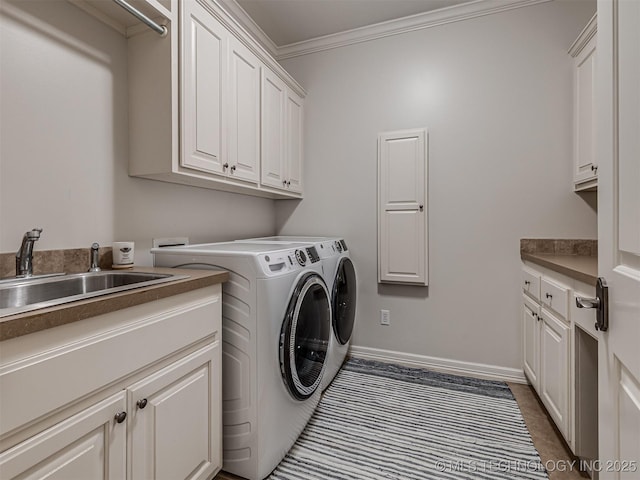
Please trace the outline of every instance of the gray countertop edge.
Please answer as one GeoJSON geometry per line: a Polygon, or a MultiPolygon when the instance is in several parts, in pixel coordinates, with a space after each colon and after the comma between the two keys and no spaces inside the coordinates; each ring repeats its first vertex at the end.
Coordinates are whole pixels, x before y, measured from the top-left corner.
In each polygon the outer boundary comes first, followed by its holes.
{"type": "Polygon", "coordinates": [[[534,254],[521,252],[521,259],[532,262],[587,284],[594,285],[597,281],[597,257],[566,255],[542,254],[534,254]]]}

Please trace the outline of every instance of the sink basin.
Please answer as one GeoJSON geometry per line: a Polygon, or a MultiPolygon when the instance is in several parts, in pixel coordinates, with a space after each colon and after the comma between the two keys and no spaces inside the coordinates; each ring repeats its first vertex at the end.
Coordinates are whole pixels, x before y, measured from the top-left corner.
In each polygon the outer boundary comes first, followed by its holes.
{"type": "Polygon", "coordinates": [[[17,279],[0,283],[0,317],[7,316],[84,299],[172,281],[187,278],[185,275],[159,274],[144,272],[126,272],[105,271],[41,278],[17,279]]]}

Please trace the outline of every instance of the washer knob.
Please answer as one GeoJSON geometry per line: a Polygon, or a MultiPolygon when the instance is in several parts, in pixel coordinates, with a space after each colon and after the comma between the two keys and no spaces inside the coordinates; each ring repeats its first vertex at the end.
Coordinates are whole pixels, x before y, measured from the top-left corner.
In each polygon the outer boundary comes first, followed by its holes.
{"type": "Polygon", "coordinates": [[[337,250],[339,251],[337,252],[342,252],[343,250],[341,243],[339,241],[335,241],[335,245],[337,250]]]}
{"type": "Polygon", "coordinates": [[[304,251],[300,250],[296,250],[295,254],[296,258],[296,259],[300,265],[301,266],[305,266],[307,259],[306,255],[305,255],[304,251]]]}

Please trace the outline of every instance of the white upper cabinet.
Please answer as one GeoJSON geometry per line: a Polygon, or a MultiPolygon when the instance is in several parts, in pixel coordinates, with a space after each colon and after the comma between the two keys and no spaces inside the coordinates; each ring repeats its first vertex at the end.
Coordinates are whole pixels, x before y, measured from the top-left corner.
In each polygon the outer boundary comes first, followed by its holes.
{"type": "Polygon", "coordinates": [[[574,190],[578,191],[597,188],[597,171],[595,123],[594,109],[595,105],[596,48],[596,16],[594,16],[571,47],[569,53],[574,59],[574,129],[573,166],[574,190]]]}
{"type": "Polygon", "coordinates": [[[245,45],[232,35],[229,39],[229,80],[228,99],[229,103],[228,114],[228,142],[227,146],[229,169],[229,173],[232,177],[258,183],[259,178],[260,152],[260,100],[261,62],[245,45]]]}
{"type": "Polygon", "coordinates": [[[168,0],[172,7],[164,20],[169,33],[163,38],[147,28],[138,28],[128,40],[129,57],[130,123],[129,175],[272,198],[302,198],[302,106],[305,92],[285,70],[254,40],[241,30],[215,0],[192,0],[180,2],[168,0]]]}
{"type": "Polygon", "coordinates": [[[263,70],[262,83],[262,165],[261,180],[264,185],[294,193],[302,193],[303,123],[303,99],[287,86],[273,71],[263,70]]]}
{"type": "Polygon", "coordinates": [[[379,133],[378,144],[378,258],[379,267],[378,281],[383,282],[428,285],[427,224],[426,206],[427,192],[427,133],[425,129],[417,129],[394,132],[379,133]]]}
{"type": "Polygon", "coordinates": [[[285,153],[285,136],[284,129],[286,86],[278,76],[268,70],[264,70],[262,78],[262,167],[261,180],[263,184],[276,188],[286,188],[286,182],[284,169],[285,153]]]}
{"type": "Polygon", "coordinates": [[[294,192],[302,193],[303,145],[303,99],[294,92],[289,89],[287,91],[285,111],[286,159],[285,179],[287,183],[287,189],[294,192]]]}
{"type": "Polygon", "coordinates": [[[183,61],[182,76],[182,141],[183,146],[180,164],[185,167],[213,173],[226,173],[228,165],[223,162],[223,138],[222,129],[224,120],[223,83],[225,78],[227,45],[229,35],[226,29],[196,1],[181,2],[182,13],[181,52],[183,61]]]}

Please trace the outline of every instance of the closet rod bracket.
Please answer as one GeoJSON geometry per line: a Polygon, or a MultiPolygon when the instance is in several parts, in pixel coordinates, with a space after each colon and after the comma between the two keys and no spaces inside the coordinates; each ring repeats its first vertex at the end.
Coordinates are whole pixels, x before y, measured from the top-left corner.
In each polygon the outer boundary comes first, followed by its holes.
{"type": "Polygon", "coordinates": [[[159,24],[154,21],[146,15],[125,1],[123,0],[113,0],[115,3],[143,22],[143,23],[163,37],[167,35],[168,31],[167,27],[159,24]]]}

